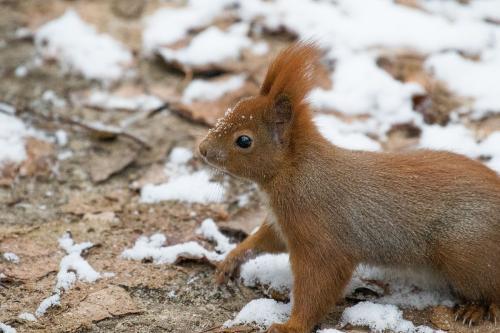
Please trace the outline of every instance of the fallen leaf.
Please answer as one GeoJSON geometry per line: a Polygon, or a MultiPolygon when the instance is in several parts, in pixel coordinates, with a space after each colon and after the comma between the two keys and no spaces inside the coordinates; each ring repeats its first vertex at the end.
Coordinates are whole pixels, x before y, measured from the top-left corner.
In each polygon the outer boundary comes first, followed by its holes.
{"type": "Polygon", "coordinates": [[[35,281],[45,276],[50,273],[58,270],[58,248],[50,243],[49,247],[44,241],[27,236],[21,236],[13,235],[2,240],[0,246],[0,253],[5,252],[15,252],[20,258],[20,262],[16,264],[11,264],[5,265],[5,271],[7,275],[23,281],[35,281]]]}
{"type": "Polygon", "coordinates": [[[119,144],[113,144],[101,145],[90,154],[88,161],[87,167],[93,182],[98,183],[106,180],[113,175],[121,171],[135,161],[138,155],[138,149],[125,143],[121,143],[119,144]]]}
{"type": "Polygon", "coordinates": [[[14,163],[3,163],[0,167],[0,186],[7,186],[5,187],[11,186],[14,182],[16,178],[18,172],[19,166],[14,163]]]}
{"type": "Polygon", "coordinates": [[[406,123],[400,124],[393,125],[387,133],[387,138],[385,142],[383,142],[384,150],[391,151],[402,151],[409,150],[415,147],[418,143],[421,132],[420,128],[410,123],[406,123]]]}
{"type": "Polygon", "coordinates": [[[146,4],[146,0],[114,0],[111,7],[114,14],[120,17],[128,19],[135,19],[141,16],[142,13],[146,4]]]}
{"type": "Polygon", "coordinates": [[[500,115],[496,115],[483,119],[480,121],[472,125],[475,125],[476,133],[479,139],[484,139],[494,132],[496,131],[500,131],[500,115]]]}
{"type": "Polygon", "coordinates": [[[27,138],[25,146],[26,146],[27,158],[21,165],[18,173],[22,176],[26,176],[30,177],[38,175],[46,175],[50,174],[55,160],[54,148],[52,144],[46,141],[33,138],[27,138]]]}
{"type": "Polygon", "coordinates": [[[157,185],[166,182],[168,178],[165,173],[165,169],[164,165],[154,164],[149,169],[144,172],[140,178],[134,181],[130,184],[130,188],[137,190],[141,189],[144,185],[150,184],[157,185]]]}
{"type": "Polygon", "coordinates": [[[241,230],[245,233],[249,235],[257,227],[261,225],[266,218],[268,214],[266,209],[262,207],[258,207],[253,209],[242,209],[225,221],[218,222],[217,224],[221,229],[228,228],[241,230]]]}
{"type": "Polygon", "coordinates": [[[22,256],[21,264],[12,265],[8,265],[5,271],[8,276],[24,281],[36,281],[50,274],[58,271],[58,262],[54,258],[54,253],[47,257],[42,257],[38,256],[31,258],[26,257],[28,256],[22,256]]]}
{"type": "Polygon", "coordinates": [[[121,316],[125,315],[141,313],[142,311],[123,288],[111,285],[106,288],[90,294],[73,309],[70,309],[62,315],[64,321],[67,325],[67,329],[75,330],[81,327],[87,327],[92,323],[116,316],[121,316]]]}

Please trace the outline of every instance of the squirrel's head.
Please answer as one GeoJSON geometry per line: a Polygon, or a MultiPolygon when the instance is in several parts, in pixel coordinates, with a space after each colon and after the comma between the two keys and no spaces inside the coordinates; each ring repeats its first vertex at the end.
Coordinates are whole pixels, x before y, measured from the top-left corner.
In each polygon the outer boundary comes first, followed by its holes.
{"type": "Polygon", "coordinates": [[[299,42],[281,51],[269,67],[263,84],[258,95],[240,100],[235,106],[229,109],[226,113],[208,133],[206,137],[199,145],[200,154],[210,164],[228,173],[262,183],[270,179],[281,169],[292,163],[293,157],[298,153],[300,142],[308,139],[308,132],[314,131],[310,113],[305,98],[313,85],[313,79],[320,52],[318,47],[313,42],[299,42]]]}

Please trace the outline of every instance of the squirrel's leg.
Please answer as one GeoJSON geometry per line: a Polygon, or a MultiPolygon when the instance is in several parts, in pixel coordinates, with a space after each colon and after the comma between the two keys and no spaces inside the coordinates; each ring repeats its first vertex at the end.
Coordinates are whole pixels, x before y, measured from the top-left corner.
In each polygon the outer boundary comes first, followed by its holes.
{"type": "Polygon", "coordinates": [[[283,324],[274,324],[268,329],[267,333],[309,333],[318,322],[326,316],[340,297],[345,287],[351,278],[354,268],[353,264],[346,261],[345,263],[336,262],[336,256],[332,256],[331,262],[325,262],[326,258],[307,251],[302,251],[299,258],[291,252],[290,258],[294,276],[293,299],[293,305],[291,315],[288,321],[283,324]]]}
{"type": "Polygon", "coordinates": [[[251,257],[259,253],[266,252],[273,253],[286,252],[286,246],[282,238],[271,224],[267,221],[265,221],[254,234],[253,233],[228,254],[224,261],[218,265],[216,273],[216,279],[217,283],[221,284],[225,282],[234,275],[241,264],[251,257]]]}

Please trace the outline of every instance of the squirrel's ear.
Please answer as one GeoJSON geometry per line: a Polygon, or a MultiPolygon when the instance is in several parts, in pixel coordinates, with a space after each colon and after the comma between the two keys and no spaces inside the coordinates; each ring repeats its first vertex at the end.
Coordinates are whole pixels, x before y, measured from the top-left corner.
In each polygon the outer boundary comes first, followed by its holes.
{"type": "Polygon", "coordinates": [[[285,94],[281,94],[276,97],[273,106],[271,111],[270,109],[271,117],[271,129],[273,138],[275,142],[282,144],[286,142],[287,132],[292,119],[293,114],[293,106],[291,101],[289,97],[285,94]]]}

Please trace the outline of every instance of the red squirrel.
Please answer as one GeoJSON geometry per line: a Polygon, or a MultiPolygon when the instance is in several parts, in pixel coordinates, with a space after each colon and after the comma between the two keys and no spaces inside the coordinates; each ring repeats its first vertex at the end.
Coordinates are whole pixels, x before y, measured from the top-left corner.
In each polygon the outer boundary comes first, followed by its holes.
{"type": "Polygon", "coordinates": [[[298,42],[283,50],[270,65],[258,95],[239,101],[209,132],[199,146],[200,153],[207,163],[230,174],[254,181],[267,198],[270,215],[259,229],[235,248],[219,266],[216,275],[219,284],[225,282],[250,254],[288,252],[294,279],[292,312],[288,321],[282,324],[275,323],[268,329],[268,333],[309,333],[337,302],[358,264],[363,263],[380,266],[430,271],[449,285],[452,291],[464,304],[457,311],[457,318],[468,324],[475,324],[487,317],[496,322],[500,315],[500,176],[479,162],[451,152],[424,150],[402,153],[353,151],[334,146],[322,136],[315,125],[306,98],[314,83],[314,73],[322,53],[314,42],[298,42]]]}

